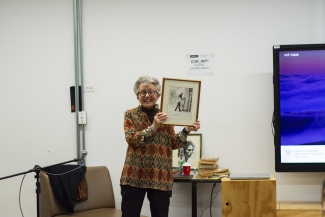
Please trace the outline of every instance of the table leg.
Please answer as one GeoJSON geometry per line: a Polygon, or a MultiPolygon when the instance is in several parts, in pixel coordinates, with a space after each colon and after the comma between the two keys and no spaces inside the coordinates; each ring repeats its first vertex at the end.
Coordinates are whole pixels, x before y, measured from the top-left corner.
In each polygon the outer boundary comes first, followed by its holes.
{"type": "Polygon", "coordinates": [[[197,183],[193,182],[192,183],[192,217],[197,217],[197,183]]]}

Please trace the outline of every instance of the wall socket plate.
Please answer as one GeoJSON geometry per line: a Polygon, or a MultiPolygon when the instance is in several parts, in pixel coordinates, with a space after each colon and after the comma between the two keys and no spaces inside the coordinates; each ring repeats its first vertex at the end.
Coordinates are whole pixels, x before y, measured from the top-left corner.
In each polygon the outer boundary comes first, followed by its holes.
{"type": "Polygon", "coordinates": [[[84,92],[95,92],[95,84],[90,84],[88,85],[84,85],[84,92]]]}
{"type": "Polygon", "coordinates": [[[80,113],[79,111],[78,119],[79,117],[78,123],[81,124],[86,124],[87,122],[87,113],[85,111],[81,111],[80,113]]]}

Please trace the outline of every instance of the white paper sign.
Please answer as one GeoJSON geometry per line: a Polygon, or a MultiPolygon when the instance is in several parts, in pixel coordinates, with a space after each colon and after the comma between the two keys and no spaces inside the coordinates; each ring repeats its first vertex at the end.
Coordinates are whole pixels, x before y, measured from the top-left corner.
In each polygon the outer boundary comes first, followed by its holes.
{"type": "Polygon", "coordinates": [[[212,53],[208,54],[188,54],[186,60],[187,74],[188,76],[197,75],[211,75],[215,74],[214,58],[214,54],[212,53]]]}

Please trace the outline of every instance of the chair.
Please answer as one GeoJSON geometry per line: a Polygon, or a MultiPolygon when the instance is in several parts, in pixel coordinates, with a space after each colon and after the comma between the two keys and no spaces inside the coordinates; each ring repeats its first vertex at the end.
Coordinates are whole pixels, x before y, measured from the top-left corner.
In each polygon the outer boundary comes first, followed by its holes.
{"type": "MultiPolygon", "coordinates": [[[[115,205],[115,201],[110,174],[106,166],[94,166],[92,167],[88,167],[85,176],[87,181],[88,189],[88,200],[81,202],[77,203],[74,209],[74,213],[68,213],[63,207],[57,200],[54,195],[49,179],[48,175],[42,172],[40,174],[40,183],[41,187],[40,200],[40,216],[43,217],[95,217],[121,217],[122,213],[120,209],[116,209],[115,205]]],[[[147,217],[142,215],[141,215],[141,217],[147,217]]]]}

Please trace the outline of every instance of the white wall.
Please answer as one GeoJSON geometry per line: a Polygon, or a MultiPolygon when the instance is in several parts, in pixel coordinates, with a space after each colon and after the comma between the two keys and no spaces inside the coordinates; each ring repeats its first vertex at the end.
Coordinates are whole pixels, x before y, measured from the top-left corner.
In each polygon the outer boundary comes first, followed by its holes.
{"type": "MultiPolygon", "coordinates": [[[[32,0],[28,1],[22,0],[0,0],[0,7],[0,147],[0,177],[27,171],[36,165],[45,166],[69,160],[76,157],[76,137],[75,116],[70,113],[70,104],[69,87],[74,85],[73,21],[72,11],[73,7],[72,2],[64,0],[53,1],[47,0],[32,0]]],[[[0,180],[0,216],[12,217],[21,216],[18,201],[19,189],[23,176],[19,176],[12,179],[0,180]]],[[[29,173],[25,178],[22,188],[21,197],[22,209],[25,216],[36,216],[35,173],[29,173]]]]}
{"type": "MultiPolygon", "coordinates": [[[[131,1],[83,0],[84,74],[85,84],[95,84],[95,92],[85,93],[85,109],[89,115],[86,129],[87,165],[105,165],[111,170],[117,206],[120,207],[119,178],[124,161],[126,146],[123,130],[123,114],[125,110],[139,105],[132,91],[135,80],[142,74],[149,74],[159,78],[172,77],[202,80],[202,86],[199,118],[202,124],[200,131],[203,135],[203,155],[216,155],[220,157],[220,166],[227,167],[233,172],[269,172],[277,178],[277,201],[319,201],[321,186],[325,173],[274,173],[274,149],[271,128],[271,118],[273,110],[272,63],[272,44],[324,43],[325,31],[324,23],[325,3],[320,0],[273,0],[263,1],[253,0],[243,1],[235,0],[223,1],[219,0],[131,1]],[[211,76],[186,77],[185,55],[194,52],[211,52],[215,54],[216,74],[211,76]]],[[[73,2],[65,0],[0,0],[0,177],[26,171],[37,165],[45,166],[76,158],[76,137],[75,114],[70,112],[69,86],[74,86],[73,2]]],[[[18,203],[18,195],[22,176],[0,181],[0,217],[21,216],[18,203]]],[[[190,184],[175,183],[169,216],[190,216],[190,184]]],[[[22,187],[22,208],[25,216],[36,216],[35,174],[28,173],[22,187]]],[[[209,204],[212,184],[199,184],[198,213],[209,204]]],[[[221,195],[219,192],[212,210],[214,216],[221,216],[221,195]]],[[[147,200],[143,208],[143,214],[151,215],[147,200]]],[[[210,216],[207,209],[202,216],[210,216]]],[[[218,183],[214,192],[221,188],[218,183]]]]}

